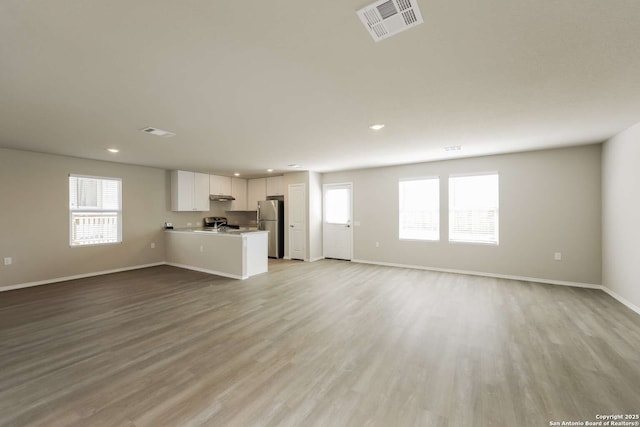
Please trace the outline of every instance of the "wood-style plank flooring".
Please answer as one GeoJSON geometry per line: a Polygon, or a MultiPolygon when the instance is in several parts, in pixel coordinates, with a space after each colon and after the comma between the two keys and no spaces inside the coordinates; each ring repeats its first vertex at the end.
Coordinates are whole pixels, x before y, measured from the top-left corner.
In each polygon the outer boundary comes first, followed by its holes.
{"type": "Polygon", "coordinates": [[[165,266],[0,293],[0,425],[5,426],[549,426],[551,421],[593,420],[597,414],[640,413],[640,317],[601,291],[326,260],[314,263],[271,261],[270,272],[242,282],[165,266]]]}

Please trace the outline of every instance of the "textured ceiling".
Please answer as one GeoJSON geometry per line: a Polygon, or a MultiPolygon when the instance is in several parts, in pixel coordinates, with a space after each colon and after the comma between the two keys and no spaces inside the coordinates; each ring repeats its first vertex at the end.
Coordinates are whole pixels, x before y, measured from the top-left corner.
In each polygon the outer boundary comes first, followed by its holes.
{"type": "Polygon", "coordinates": [[[29,150],[167,168],[228,174],[237,171],[247,176],[262,175],[267,167],[286,172],[291,162],[319,172],[600,142],[640,120],[640,3],[636,0],[557,0],[419,1],[425,24],[375,44],[354,12],[369,2],[285,0],[246,2],[152,0],[62,1],[2,0],[0,12],[0,147],[29,150]],[[158,138],[138,131],[149,125],[177,133],[175,138],[158,138]],[[445,152],[443,146],[462,145],[460,152],[445,152]],[[376,133],[367,127],[376,122],[387,126],[376,133]],[[122,150],[115,156],[105,151],[108,146],[122,150]]]}

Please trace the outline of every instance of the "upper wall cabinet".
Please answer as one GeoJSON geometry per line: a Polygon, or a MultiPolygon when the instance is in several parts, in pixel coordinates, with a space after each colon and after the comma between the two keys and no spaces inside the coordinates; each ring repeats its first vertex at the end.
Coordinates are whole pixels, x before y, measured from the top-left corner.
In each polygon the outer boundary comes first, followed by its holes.
{"type": "Polygon", "coordinates": [[[258,201],[266,200],[266,178],[248,179],[247,202],[247,210],[257,210],[258,201]]]}
{"type": "Polygon", "coordinates": [[[284,194],[283,176],[275,176],[266,178],[266,196],[283,196],[284,194]]]}
{"type": "Polygon", "coordinates": [[[231,178],[229,177],[213,175],[210,175],[209,180],[210,194],[215,195],[231,195],[231,178]]]}
{"type": "Polygon", "coordinates": [[[231,194],[235,199],[231,204],[231,210],[247,210],[247,179],[233,177],[231,180],[231,194]]]}
{"type": "Polygon", "coordinates": [[[205,174],[187,171],[180,171],[176,170],[171,172],[171,207],[172,211],[210,211],[209,196],[209,175],[205,174]]]}

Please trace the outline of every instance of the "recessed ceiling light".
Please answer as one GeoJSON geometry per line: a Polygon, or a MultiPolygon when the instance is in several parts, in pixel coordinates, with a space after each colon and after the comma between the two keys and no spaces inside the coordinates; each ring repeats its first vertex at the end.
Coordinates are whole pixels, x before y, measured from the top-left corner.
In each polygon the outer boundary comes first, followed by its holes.
{"type": "Polygon", "coordinates": [[[295,168],[300,168],[301,166],[297,164],[289,164],[288,167],[295,168]]]}
{"type": "Polygon", "coordinates": [[[240,176],[240,173],[234,173],[233,175],[237,177],[238,176],[240,176]]]}
{"type": "Polygon", "coordinates": [[[275,170],[271,169],[267,169],[267,172],[272,172],[275,170]]]}
{"type": "Polygon", "coordinates": [[[153,135],[167,138],[170,137],[176,136],[176,134],[171,132],[151,127],[147,127],[143,129],[140,130],[143,132],[148,133],[153,135]]]}
{"type": "Polygon", "coordinates": [[[383,124],[374,124],[370,126],[369,127],[369,128],[376,131],[381,129],[385,127],[385,125],[383,124]]]}
{"type": "Polygon", "coordinates": [[[108,148],[107,151],[111,153],[115,153],[114,154],[119,152],[121,150],[114,148],[108,148]]]}
{"type": "Polygon", "coordinates": [[[444,150],[449,152],[452,151],[461,151],[462,147],[459,145],[455,145],[457,146],[452,146],[444,147],[444,150]]]}

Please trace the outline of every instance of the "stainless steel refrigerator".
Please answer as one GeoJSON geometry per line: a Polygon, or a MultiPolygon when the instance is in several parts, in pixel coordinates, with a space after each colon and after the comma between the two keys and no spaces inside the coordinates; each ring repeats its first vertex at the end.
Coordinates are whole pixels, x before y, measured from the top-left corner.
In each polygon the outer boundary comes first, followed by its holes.
{"type": "Polygon", "coordinates": [[[269,231],[268,243],[268,256],[271,258],[283,258],[284,254],[284,205],[282,201],[277,200],[258,201],[258,229],[269,231]]]}

